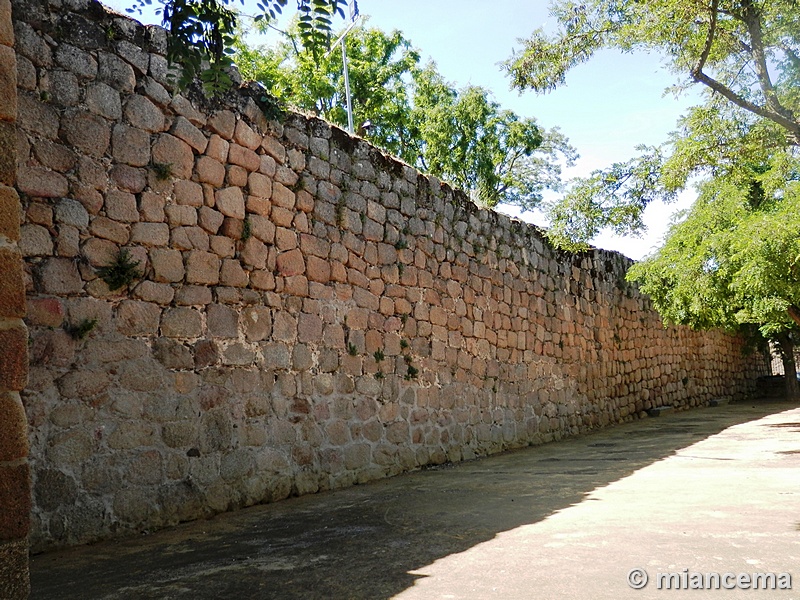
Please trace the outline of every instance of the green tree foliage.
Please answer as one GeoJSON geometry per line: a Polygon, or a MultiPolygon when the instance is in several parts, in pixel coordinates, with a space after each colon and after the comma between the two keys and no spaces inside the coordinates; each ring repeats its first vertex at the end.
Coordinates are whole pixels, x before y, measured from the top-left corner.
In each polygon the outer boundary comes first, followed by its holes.
{"type": "MultiPolygon", "coordinates": [[[[346,38],[348,67],[353,109],[359,123],[369,120],[371,127],[364,134],[374,143],[420,169],[435,175],[470,193],[475,200],[488,207],[503,202],[530,208],[539,204],[544,189],[556,189],[560,186],[561,160],[571,163],[576,154],[558,129],[544,130],[531,118],[522,117],[501,107],[483,87],[470,86],[458,91],[438,73],[433,63],[420,67],[420,54],[399,31],[387,33],[375,28],[355,27],[346,38]]],[[[245,77],[261,82],[265,88],[284,102],[315,113],[329,121],[344,127],[347,121],[341,52],[335,50],[318,60],[302,50],[302,41],[291,27],[282,43],[271,47],[251,48],[238,39],[236,61],[245,77]]]]}
{"type": "Polygon", "coordinates": [[[800,8],[795,0],[647,0],[589,0],[585,1],[557,0],[550,7],[560,27],[554,36],[539,30],[534,32],[521,51],[505,63],[516,87],[544,92],[564,83],[569,69],[590,59],[599,48],[655,52],[663,57],[665,67],[678,76],[677,92],[691,84],[701,84],[707,92],[705,104],[691,110],[680,122],[678,131],[661,148],[641,148],[641,156],[593,173],[587,178],[576,182],[562,200],[551,206],[553,240],[565,247],[582,246],[604,227],[610,226],[620,233],[640,231],[643,210],[652,200],[672,200],[692,177],[732,176],[736,182],[772,154],[786,152],[800,144],[800,8]]]}
{"type": "MultiPolygon", "coordinates": [[[[376,29],[356,27],[346,36],[347,56],[353,108],[360,122],[371,120],[370,139],[394,154],[407,160],[417,152],[417,142],[409,119],[411,108],[407,85],[420,60],[419,54],[398,30],[388,34],[376,29]]],[[[282,102],[313,113],[333,123],[343,126],[347,124],[344,77],[341,50],[335,49],[317,58],[304,51],[295,21],[278,45],[250,47],[239,37],[236,44],[236,62],[244,78],[260,82],[269,92],[282,102]]]]}
{"type": "MultiPolygon", "coordinates": [[[[673,225],[663,246],[654,254],[631,268],[627,277],[638,282],[641,289],[651,297],[655,307],[666,320],[699,328],[722,327],[734,329],[742,325],[756,325],[765,338],[777,342],[782,350],[785,372],[794,374],[793,343],[800,330],[795,320],[800,312],[800,170],[790,171],[788,182],[777,196],[772,188],[774,174],[766,169],[761,177],[735,184],[729,179],[712,179],[703,184],[698,200],[680,222],[673,225]]],[[[787,391],[792,398],[798,394],[796,378],[787,376],[787,391]]]]}
{"type": "MultiPolygon", "coordinates": [[[[681,118],[678,128],[661,147],[639,147],[640,157],[595,172],[574,184],[564,197],[549,208],[554,221],[551,236],[560,246],[581,247],[602,228],[610,226],[620,233],[641,231],[643,210],[652,200],[670,200],[692,180],[699,181],[700,196],[691,210],[670,230],[662,249],[629,271],[666,319],[700,328],[756,325],[765,337],[780,343],[787,375],[795,372],[792,348],[800,326],[800,214],[800,150],[800,7],[795,0],[589,0],[585,1],[557,0],[550,7],[561,28],[554,36],[537,29],[521,51],[506,64],[516,87],[544,92],[564,83],[569,69],[588,60],[600,48],[657,52],[679,80],[676,91],[698,83],[705,88],[705,101],[681,118]]],[[[786,377],[789,395],[797,396],[795,377],[786,377]]]]}
{"type": "MultiPolygon", "coordinates": [[[[183,87],[199,76],[209,94],[218,94],[230,89],[232,82],[229,72],[232,63],[234,36],[239,20],[238,13],[234,10],[235,0],[155,0],[163,6],[155,11],[162,15],[162,24],[170,33],[168,56],[170,63],[182,66],[178,83],[183,87]]],[[[337,14],[343,17],[348,0],[297,0],[298,32],[304,44],[315,57],[319,57],[330,41],[333,19],[337,14]]],[[[260,0],[257,5],[260,12],[255,17],[255,21],[267,23],[274,20],[288,4],[288,0],[260,0]]],[[[141,14],[143,7],[152,4],[154,0],[134,0],[134,5],[127,12],[141,14]]],[[[244,0],[239,0],[240,5],[244,5],[244,0]]]]}

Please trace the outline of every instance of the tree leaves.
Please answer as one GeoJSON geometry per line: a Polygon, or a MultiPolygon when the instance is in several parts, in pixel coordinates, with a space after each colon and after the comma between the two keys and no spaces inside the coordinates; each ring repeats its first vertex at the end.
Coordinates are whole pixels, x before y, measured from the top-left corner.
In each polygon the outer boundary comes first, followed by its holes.
{"type": "MultiPolygon", "coordinates": [[[[474,200],[489,207],[504,202],[529,208],[540,204],[544,189],[556,189],[560,186],[561,162],[571,162],[577,156],[561,132],[544,130],[533,120],[502,109],[487,90],[473,85],[458,91],[440,75],[433,63],[420,68],[420,54],[398,30],[390,33],[368,27],[353,28],[345,39],[354,112],[358,122],[370,121],[369,140],[420,169],[436,175],[471,194],[474,200]]],[[[310,54],[298,51],[299,27],[298,23],[289,28],[287,40],[276,48],[251,49],[239,41],[237,61],[244,75],[258,80],[281,99],[345,127],[346,122],[341,54],[337,51],[316,59],[310,54]]]]}
{"type": "MultiPolygon", "coordinates": [[[[207,93],[215,95],[225,92],[234,84],[229,74],[233,63],[230,56],[234,45],[234,36],[238,23],[238,13],[230,7],[236,0],[159,0],[163,7],[156,12],[162,14],[164,27],[170,32],[167,57],[170,63],[181,67],[177,83],[183,88],[196,78],[200,78],[207,93]]],[[[333,16],[338,15],[344,17],[343,7],[347,0],[297,0],[297,10],[300,17],[299,35],[305,45],[317,60],[329,44],[333,16]]],[[[257,5],[261,13],[255,17],[257,21],[266,23],[276,18],[288,4],[288,0],[261,0],[257,5]]],[[[128,12],[141,12],[142,7],[151,4],[152,0],[136,0],[128,12]]]]}

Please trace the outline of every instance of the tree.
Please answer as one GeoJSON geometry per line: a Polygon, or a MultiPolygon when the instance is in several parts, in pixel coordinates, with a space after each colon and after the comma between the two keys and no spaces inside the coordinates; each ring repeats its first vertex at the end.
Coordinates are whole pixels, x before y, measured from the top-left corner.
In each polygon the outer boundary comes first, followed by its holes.
{"type": "MultiPolygon", "coordinates": [[[[420,59],[419,53],[399,31],[387,33],[377,29],[360,26],[354,28],[346,37],[349,76],[354,113],[358,116],[360,122],[371,121],[369,138],[379,146],[413,164],[420,151],[416,133],[410,120],[411,106],[409,83],[420,59]]],[[[244,78],[259,82],[281,102],[316,114],[322,118],[344,127],[347,123],[342,57],[338,50],[316,58],[304,49],[295,20],[277,45],[250,47],[244,41],[242,36],[237,37],[235,61],[244,78]]]]}
{"type": "MultiPolygon", "coordinates": [[[[501,108],[488,91],[474,85],[458,91],[437,72],[434,62],[420,68],[420,54],[399,31],[388,32],[361,26],[350,30],[346,42],[353,109],[359,121],[368,121],[372,124],[366,135],[372,142],[420,169],[435,175],[470,193],[474,200],[488,206],[503,202],[529,207],[536,206],[541,200],[543,189],[557,189],[560,184],[560,159],[571,162],[576,154],[558,129],[544,130],[534,120],[501,108]]],[[[344,107],[344,88],[341,53],[333,52],[317,60],[303,50],[296,28],[290,27],[285,41],[273,47],[250,48],[239,39],[236,60],[244,76],[258,81],[278,98],[299,108],[311,111],[332,122],[343,126],[348,122],[344,107]]]]}
{"type": "Polygon", "coordinates": [[[564,83],[569,69],[586,61],[600,48],[655,52],[663,56],[665,67],[681,78],[675,91],[700,83],[706,90],[706,104],[694,109],[680,122],[680,130],[661,148],[641,148],[641,156],[592,173],[589,177],[576,182],[562,200],[549,208],[553,224],[552,237],[560,246],[583,245],[603,227],[610,226],[620,233],[641,231],[643,209],[654,200],[671,201],[693,176],[719,176],[738,169],[737,163],[760,164],[764,153],[790,151],[800,145],[800,11],[796,0],[725,0],[589,0],[582,2],[558,0],[550,8],[561,29],[552,37],[540,29],[534,32],[522,51],[505,63],[516,88],[544,92],[564,83]]]}
{"type": "Polygon", "coordinates": [[[796,171],[783,196],[778,198],[769,192],[768,177],[738,186],[725,179],[712,179],[703,184],[698,199],[684,219],[672,226],[664,244],[655,254],[632,266],[628,274],[653,301],[655,307],[666,320],[699,328],[723,327],[735,330],[744,324],[756,326],[764,337],[777,343],[783,359],[788,398],[800,397],[793,348],[800,330],[791,315],[800,308],[800,171],[796,171]]]}
{"type": "MultiPolygon", "coordinates": [[[[227,91],[233,85],[228,71],[233,64],[230,56],[233,52],[234,36],[239,20],[239,14],[230,6],[235,4],[235,0],[156,0],[163,6],[155,12],[162,15],[162,24],[170,33],[167,57],[172,64],[181,66],[180,86],[185,86],[197,77],[201,79],[207,91],[213,95],[227,91]]],[[[317,59],[330,42],[333,18],[337,15],[344,17],[344,7],[348,4],[347,0],[297,0],[298,30],[305,46],[317,59]]],[[[274,20],[288,4],[288,0],[260,0],[257,5],[261,12],[254,17],[257,22],[269,22],[274,20]]],[[[143,6],[152,4],[153,0],[134,0],[134,5],[127,12],[141,14],[143,6]]],[[[244,0],[239,0],[240,4],[244,6],[244,0]]]]}
{"type": "Polygon", "coordinates": [[[584,2],[558,0],[551,8],[561,27],[553,37],[538,29],[525,44],[525,49],[506,64],[516,87],[545,91],[564,83],[568,69],[589,59],[600,48],[659,52],[667,68],[680,77],[676,92],[696,83],[705,87],[705,102],[680,119],[678,130],[660,147],[641,147],[639,157],[595,172],[574,184],[563,198],[549,207],[553,223],[551,236],[560,246],[580,247],[603,227],[610,226],[620,233],[641,231],[643,209],[654,200],[670,201],[690,181],[699,179],[700,198],[684,220],[672,228],[661,250],[630,271],[630,278],[639,281],[665,319],[698,327],[756,325],[764,336],[779,342],[784,358],[790,395],[797,395],[792,348],[800,323],[797,271],[799,258],[800,222],[797,212],[800,134],[800,8],[795,0],[651,0],[588,0],[584,2]]]}

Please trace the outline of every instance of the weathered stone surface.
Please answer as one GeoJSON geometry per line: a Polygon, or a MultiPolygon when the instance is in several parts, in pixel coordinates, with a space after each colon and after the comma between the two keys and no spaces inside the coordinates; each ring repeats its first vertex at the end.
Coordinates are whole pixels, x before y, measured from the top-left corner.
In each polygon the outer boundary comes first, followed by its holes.
{"type": "Polygon", "coordinates": [[[201,335],[202,331],[202,319],[200,313],[194,309],[181,307],[167,308],[162,314],[161,323],[161,335],[168,337],[183,338],[195,338],[201,335]]]}
{"type": "Polygon", "coordinates": [[[102,51],[98,53],[98,78],[119,91],[128,94],[133,92],[136,82],[135,74],[132,67],[119,57],[109,53],[102,51]]]}
{"type": "Polygon", "coordinates": [[[152,102],[146,97],[139,95],[131,95],[126,103],[124,110],[125,117],[129,124],[134,127],[152,133],[162,132],[165,128],[165,119],[161,110],[152,102]]]}
{"type": "Polygon", "coordinates": [[[183,141],[169,134],[160,134],[157,139],[152,148],[152,160],[157,163],[164,165],[168,165],[170,171],[175,177],[188,180],[191,176],[194,164],[194,158],[191,147],[183,141]]]}
{"type": "Polygon", "coordinates": [[[229,187],[217,191],[215,196],[216,198],[216,207],[223,215],[239,219],[244,219],[245,215],[245,203],[241,188],[235,187],[229,187]]]}
{"type": "Polygon", "coordinates": [[[230,145],[228,153],[228,162],[241,166],[249,172],[258,171],[261,163],[259,156],[254,151],[234,143],[230,145]]]}
{"type": "Polygon", "coordinates": [[[17,172],[17,186],[20,191],[30,196],[48,198],[53,198],[67,196],[69,189],[68,181],[62,174],[39,167],[22,167],[17,172]]]}
{"type": "Polygon", "coordinates": [[[38,67],[50,67],[53,63],[52,51],[41,35],[32,28],[29,24],[19,21],[14,21],[14,31],[15,43],[17,51],[29,59],[38,67]]]}
{"type": "Polygon", "coordinates": [[[212,234],[216,234],[219,229],[222,225],[226,217],[221,212],[205,206],[198,209],[198,223],[202,228],[212,234]]]}
{"type": "Polygon", "coordinates": [[[279,254],[277,258],[277,267],[280,273],[285,276],[290,276],[303,274],[305,271],[305,263],[304,258],[300,249],[297,249],[279,254]]]}
{"type": "Polygon", "coordinates": [[[139,129],[119,124],[114,127],[112,135],[112,156],[118,161],[132,166],[141,167],[148,165],[150,161],[150,136],[146,132],[139,129]]]}
{"type": "Polygon", "coordinates": [[[13,121],[17,120],[17,78],[16,55],[11,47],[0,45],[0,64],[3,68],[0,71],[0,120],[13,121]]]}
{"type": "Polygon", "coordinates": [[[202,154],[206,149],[208,141],[202,131],[190,123],[185,117],[179,116],[173,123],[171,130],[172,135],[184,141],[198,152],[202,154]]]}
{"type": "Polygon", "coordinates": [[[14,35],[12,17],[12,10],[10,0],[0,0],[0,44],[10,47],[14,45],[14,35]]]}
{"type": "Polygon", "coordinates": [[[174,96],[170,104],[170,108],[175,111],[175,113],[184,117],[192,124],[200,126],[204,126],[207,122],[207,118],[202,112],[198,111],[188,99],[179,94],[174,96]]]}
{"type": "Polygon", "coordinates": [[[112,190],[107,193],[104,206],[107,217],[116,221],[125,222],[135,222],[139,220],[139,213],[137,207],[136,198],[134,194],[116,190],[112,190]]]}
{"type": "Polygon", "coordinates": [[[56,295],[71,295],[80,293],[83,288],[83,283],[81,278],[75,261],[65,258],[49,258],[43,262],[39,272],[39,276],[41,283],[41,288],[44,293],[56,295]]]}
{"type": "Polygon", "coordinates": [[[0,542],[0,580],[8,598],[15,600],[24,600],[30,596],[30,588],[28,562],[29,547],[27,538],[12,541],[0,542]]]}
{"type": "Polygon", "coordinates": [[[21,253],[24,257],[43,256],[48,256],[54,254],[54,244],[50,232],[45,228],[39,225],[34,224],[21,226],[21,238],[18,246],[21,253]]]}
{"type": "Polygon", "coordinates": [[[208,156],[202,156],[197,159],[196,169],[198,181],[208,183],[216,187],[222,187],[224,183],[226,173],[225,168],[222,163],[215,159],[208,156]]]}
{"type": "Polygon", "coordinates": [[[30,472],[27,464],[0,466],[0,502],[4,508],[0,515],[0,542],[12,540],[23,539],[28,535],[30,522],[31,500],[30,494],[20,493],[20,491],[29,489],[30,472]]]}
{"type": "Polygon", "coordinates": [[[85,100],[86,104],[90,111],[95,114],[113,120],[119,120],[122,115],[122,106],[120,92],[105,83],[99,82],[95,82],[86,87],[85,100]]]}
{"type": "Polygon", "coordinates": [[[0,343],[3,351],[0,355],[0,389],[10,391],[22,391],[27,384],[28,374],[27,328],[19,321],[15,326],[0,330],[0,343]]]}
{"type": "Polygon", "coordinates": [[[160,282],[179,282],[183,280],[185,272],[182,253],[177,250],[169,248],[152,248],[149,253],[150,261],[154,271],[154,280],[160,282]]]}
{"type": "MultiPolygon", "coordinates": [[[[127,243],[130,237],[130,231],[128,226],[124,224],[105,217],[96,217],[91,221],[90,228],[90,232],[95,236],[121,244],[127,243]]],[[[87,244],[92,241],[90,239],[87,244]]]]}
{"type": "Polygon", "coordinates": [[[216,285],[219,281],[219,275],[221,263],[219,257],[212,253],[200,251],[190,251],[186,260],[186,283],[216,285]]]}
{"type": "Polygon", "coordinates": [[[166,216],[170,226],[172,228],[184,226],[194,226],[197,222],[197,212],[192,206],[168,205],[165,209],[166,216]]]}
{"type": "Polygon", "coordinates": [[[239,120],[236,124],[233,138],[236,143],[251,150],[255,150],[261,145],[262,136],[255,132],[244,120],[239,120]]]}
{"type": "Polygon", "coordinates": [[[145,302],[130,300],[123,300],[118,306],[115,314],[114,323],[118,331],[121,335],[134,337],[141,336],[152,336],[157,334],[160,325],[161,309],[158,305],[145,302]]]}
{"type": "Polygon", "coordinates": [[[219,284],[226,286],[237,287],[247,287],[249,280],[247,273],[244,270],[239,260],[226,259],[222,261],[219,284]]]}
{"type": "Polygon", "coordinates": [[[119,189],[136,194],[142,192],[147,185],[147,170],[123,164],[116,164],[111,169],[109,173],[110,179],[110,183],[119,189]]]}
{"type": "Polygon", "coordinates": [[[194,359],[190,350],[184,345],[174,340],[163,338],[158,338],[154,343],[152,348],[154,358],[160,362],[166,369],[191,369],[194,365],[194,359]]]}
{"type": "Polygon", "coordinates": [[[165,223],[134,223],[131,228],[130,242],[140,244],[146,246],[164,246],[168,245],[170,237],[169,226],[165,223]]]}
{"type": "Polygon", "coordinates": [[[213,337],[222,338],[234,338],[238,337],[238,313],[235,309],[219,304],[212,304],[207,307],[207,322],[208,334],[213,337]]]}
{"type": "Polygon", "coordinates": [[[101,157],[106,151],[110,143],[111,133],[108,123],[100,117],[91,113],[78,109],[70,109],[61,121],[60,134],[65,141],[80,151],[95,157],[101,157]]]}
{"type": "Polygon", "coordinates": [[[73,226],[79,229],[84,229],[88,227],[89,223],[89,215],[85,208],[77,201],[66,198],[59,201],[55,208],[55,222],[73,226]]]}
{"type": "Polygon", "coordinates": [[[236,125],[236,118],[233,112],[226,110],[225,110],[214,113],[208,120],[208,125],[211,130],[226,140],[231,140],[233,137],[236,125]]]}
{"type": "Polygon", "coordinates": [[[46,168],[63,173],[72,170],[77,164],[77,156],[74,151],[60,144],[54,143],[48,140],[38,140],[33,147],[34,154],[39,162],[46,168]]]}
{"type": "Polygon", "coordinates": [[[204,196],[202,187],[197,183],[190,181],[181,180],[176,182],[174,188],[175,199],[178,204],[193,207],[198,207],[203,206],[204,196]]]}
{"type": "Polygon", "coordinates": [[[17,68],[17,85],[20,90],[32,91],[36,89],[37,81],[36,69],[32,62],[23,56],[18,54],[16,58],[17,68]]]}
{"type": "Polygon", "coordinates": [[[59,65],[70,70],[80,77],[86,79],[93,79],[97,76],[98,70],[98,64],[94,57],[88,52],[66,43],[61,43],[56,50],[55,55],[55,61],[59,65]]]}
{"type": "MultiPolygon", "coordinates": [[[[58,0],[48,9],[73,26],[57,35],[40,2],[20,18],[17,69],[18,132],[11,124],[10,70],[0,85],[0,181],[10,184],[18,174],[22,200],[0,188],[0,243],[10,244],[8,266],[1,264],[0,307],[2,347],[0,377],[23,391],[30,436],[0,436],[0,462],[31,439],[36,503],[32,542],[41,550],[55,539],[72,543],[151,528],[237,506],[371,478],[544,441],[637,417],[658,406],[690,407],[745,387],[754,370],[738,354],[739,341],[722,335],[665,328],[637,291],[619,288],[627,263],[600,251],[574,256],[553,253],[539,233],[514,221],[474,207],[461,194],[317,119],[288,113],[282,122],[267,122],[253,98],[233,94],[193,106],[194,90],[171,97],[164,31],[139,27],[118,14],[105,20],[84,0],[58,0]],[[141,275],[132,285],[112,293],[96,269],[110,264],[124,246],[138,262],[141,275]],[[83,340],[73,339],[63,327],[96,317],[99,322],[83,340]]],[[[9,420],[20,419],[17,397],[9,420]]],[[[8,403],[0,391],[0,414],[8,403]]]]}
{"type": "Polygon", "coordinates": [[[0,317],[22,317],[25,312],[25,292],[23,284],[23,267],[21,254],[7,248],[0,248],[0,270],[4,274],[0,281],[0,317]]]}

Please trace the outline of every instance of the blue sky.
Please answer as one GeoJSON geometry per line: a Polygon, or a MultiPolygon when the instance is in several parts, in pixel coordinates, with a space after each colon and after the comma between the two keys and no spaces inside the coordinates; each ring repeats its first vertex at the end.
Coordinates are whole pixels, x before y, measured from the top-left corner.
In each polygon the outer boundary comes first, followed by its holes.
{"type": "MultiPolygon", "coordinates": [[[[545,95],[510,90],[508,78],[499,66],[520,44],[518,40],[527,36],[538,27],[553,28],[554,20],[548,16],[547,1],[491,0],[358,0],[361,15],[369,15],[369,25],[386,30],[400,29],[421,53],[424,61],[434,60],[443,76],[457,87],[473,84],[490,89],[500,104],[522,115],[534,117],[546,128],[558,126],[581,155],[575,167],[565,172],[568,177],[588,174],[592,170],[634,157],[636,144],[658,144],[664,141],[685,109],[698,101],[698,95],[679,98],[662,93],[676,80],[661,67],[659,57],[642,53],[602,52],[568,74],[566,86],[545,95]]],[[[690,204],[694,195],[689,191],[676,203],[668,206],[652,205],[645,214],[649,231],[641,238],[620,238],[610,235],[602,235],[593,241],[596,246],[618,250],[637,260],[659,244],[673,212],[690,204]]],[[[104,2],[122,13],[132,0],[114,0],[104,2]]],[[[255,0],[245,0],[244,13],[256,14],[255,0]]],[[[138,18],[144,22],[159,22],[152,13],[138,18]]],[[[542,221],[537,215],[522,215],[525,220],[542,221]]],[[[501,207],[502,212],[518,215],[513,209],[501,207]]]]}

